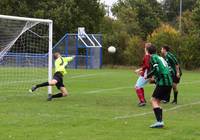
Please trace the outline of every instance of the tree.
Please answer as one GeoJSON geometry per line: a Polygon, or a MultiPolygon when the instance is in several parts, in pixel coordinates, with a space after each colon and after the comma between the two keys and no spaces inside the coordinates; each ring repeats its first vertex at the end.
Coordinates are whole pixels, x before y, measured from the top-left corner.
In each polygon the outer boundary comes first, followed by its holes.
{"type": "Polygon", "coordinates": [[[177,54],[179,54],[180,47],[181,37],[180,33],[174,28],[171,26],[167,24],[162,24],[159,28],[155,29],[153,33],[148,36],[148,41],[156,45],[158,52],[160,51],[162,46],[164,45],[168,45],[172,47],[171,49],[177,54]]]}
{"type": "Polygon", "coordinates": [[[128,20],[128,23],[132,23],[136,27],[138,28],[139,26],[139,33],[135,32],[132,32],[132,34],[141,36],[142,37],[145,39],[149,33],[151,33],[155,28],[159,26],[160,20],[163,14],[162,15],[162,10],[159,3],[155,0],[150,1],[148,0],[123,0],[125,1],[119,0],[117,4],[112,8],[112,10],[115,16],[120,20],[126,23],[128,18],[129,20],[131,16],[132,20],[133,21],[128,20]],[[126,14],[121,14],[124,13],[126,14]]]}
{"type": "Polygon", "coordinates": [[[99,2],[99,0],[62,0],[58,1],[52,0],[32,0],[34,1],[26,0],[1,0],[0,3],[0,8],[1,6],[0,12],[1,14],[10,15],[23,16],[28,17],[43,18],[52,19],[54,22],[54,35],[55,41],[57,41],[67,32],[77,32],[77,27],[82,26],[86,27],[87,32],[93,32],[91,33],[99,32],[100,24],[105,14],[103,7],[99,2]]]}
{"type": "MultiPolygon", "coordinates": [[[[163,5],[163,9],[165,13],[166,17],[166,21],[168,22],[175,23],[177,15],[178,16],[179,16],[180,0],[164,0],[163,5]]],[[[182,0],[183,4],[182,3],[182,8],[183,12],[188,10],[191,11],[194,7],[195,4],[197,0],[182,0]]]]}

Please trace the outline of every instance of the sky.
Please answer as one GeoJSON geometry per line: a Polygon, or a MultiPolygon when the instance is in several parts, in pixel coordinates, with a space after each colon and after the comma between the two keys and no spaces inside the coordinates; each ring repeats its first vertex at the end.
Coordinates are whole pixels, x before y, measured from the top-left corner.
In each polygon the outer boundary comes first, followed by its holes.
{"type": "Polygon", "coordinates": [[[116,0],[100,0],[103,4],[105,1],[105,4],[111,6],[116,2],[118,1],[116,0]]]}
{"type": "MultiPolygon", "coordinates": [[[[111,6],[116,2],[118,1],[116,0],[99,0],[104,3],[105,1],[105,4],[111,6]]],[[[156,1],[160,1],[162,0],[158,0],[156,1]]]]}
{"type": "MultiPolygon", "coordinates": [[[[115,18],[112,13],[110,8],[111,8],[112,5],[118,1],[119,0],[99,0],[103,3],[106,3],[104,4],[110,6],[108,12],[109,10],[108,14],[110,17],[115,18]]],[[[159,1],[163,1],[161,0],[156,0],[159,1]]]]}
{"type": "Polygon", "coordinates": [[[105,1],[105,4],[111,6],[116,2],[118,1],[116,0],[102,0],[100,1],[104,3],[105,1]]]}

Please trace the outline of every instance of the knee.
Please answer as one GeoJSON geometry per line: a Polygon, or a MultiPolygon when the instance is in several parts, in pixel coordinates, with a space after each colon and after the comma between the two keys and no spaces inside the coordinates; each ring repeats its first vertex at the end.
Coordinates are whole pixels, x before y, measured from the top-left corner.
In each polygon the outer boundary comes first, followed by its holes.
{"type": "Polygon", "coordinates": [[[134,86],[135,90],[141,89],[140,88],[140,87],[136,85],[135,84],[135,88],[134,86]]]}
{"type": "Polygon", "coordinates": [[[63,97],[68,96],[68,94],[64,92],[63,94],[62,92],[63,97]]]}
{"type": "Polygon", "coordinates": [[[173,91],[177,91],[177,87],[175,86],[173,86],[173,91]]]}
{"type": "Polygon", "coordinates": [[[51,80],[50,82],[49,80],[49,85],[51,85],[52,86],[57,84],[57,80],[51,80]]]}

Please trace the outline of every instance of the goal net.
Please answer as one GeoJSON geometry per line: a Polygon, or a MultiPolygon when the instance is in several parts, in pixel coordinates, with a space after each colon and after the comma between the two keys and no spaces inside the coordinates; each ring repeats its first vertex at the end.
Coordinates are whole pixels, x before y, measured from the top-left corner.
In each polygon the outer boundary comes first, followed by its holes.
{"type": "MultiPolygon", "coordinates": [[[[46,81],[51,78],[52,72],[52,21],[48,20],[28,18],[0,15],[0,81],[0,91],[8,93],[26,93],[30,87],[36,84],[46,81]]],[[[48,91],[44,88],[39,91],[44,92],[51,94],[51,87],[49,87],[48,91]]]]}

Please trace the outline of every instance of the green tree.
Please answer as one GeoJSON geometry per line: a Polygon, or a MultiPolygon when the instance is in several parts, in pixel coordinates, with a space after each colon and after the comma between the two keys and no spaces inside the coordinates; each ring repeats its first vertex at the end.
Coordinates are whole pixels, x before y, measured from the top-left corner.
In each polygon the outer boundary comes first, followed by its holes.
{"type": "Polygon", "coordinates": [[[192,32],[194,32],[200,36],[200,0],[197,0],[195,7],[192,12],[192,20],[194,23],[195,30],[192,32]]]}
{"type": "Polygon", "coordinates": [[[100,24],[105,14],[104,8],[103,7],[99,2],[99,0],[62,0],[58,1],[52,0],[32,0],[34,1],[26,0],[1,0],[0,3],[0,14],[11,15],[22,16],[29,17],[44,18],[52,19],[54,22],[54,37],[56,41],[61,37],[67,32],[75,32],[77,31],[77,27],[82,26],[86,27],[87,32],[91,32],[95,33],[100,31],[100,24]]]}
{"type": "MultiPolygon", "coordinates": [[[[179,16],[180,0],[164,0],[163,3],[163,9],[165,13],[167,23],[168,22],[170,22],[175,23],[177,15],[178,16],[179,16]]],[[[182,8],[183,12],[188,10],[191,11],[194,7],[197,0],[182,0],[182,8]]]]}
{"type": "Polygon", "coordinates": [[[131,15],[132,21],[128,21],[128,22],[133,24],[138,28],[139,26],[139,33],[136,32],[132,32],[132,34],[141,36],[142,37],[145,39],[148,34],[152,32],[155,28],[159,26],[160,22],[160,18],[162,18],[162,10],[160,5],[157,1],[153,0],[152,1],[146,0],[123,0],[125,1],[119,0],[117,4],[112,8],[112,10],[114,14],[118,19],[124,21],[122,22],[126,22],[128,17],[131,15]],[[121,14],[121,13],[125,13],[126,14],[121,14]],[[129,12],[126,11],[128,10],[129,12]]]}

